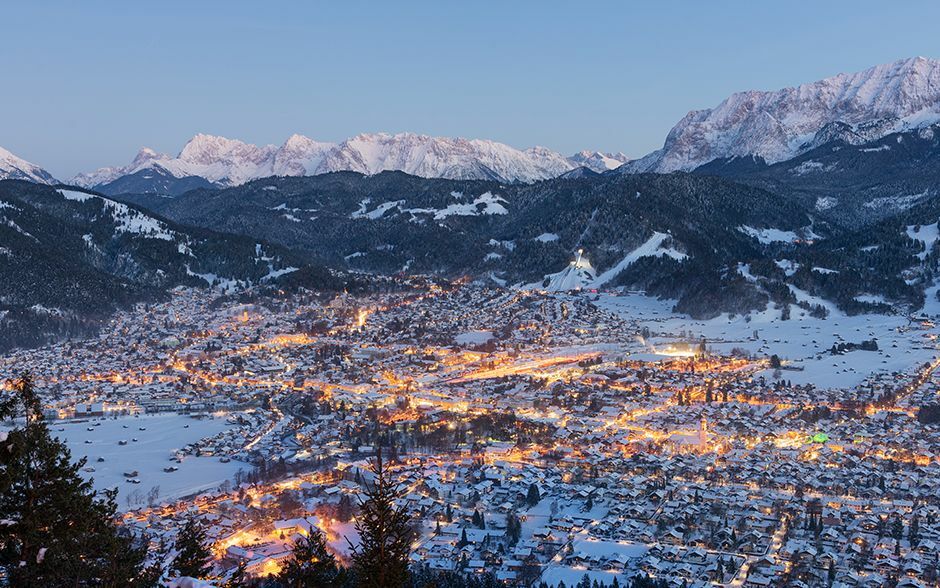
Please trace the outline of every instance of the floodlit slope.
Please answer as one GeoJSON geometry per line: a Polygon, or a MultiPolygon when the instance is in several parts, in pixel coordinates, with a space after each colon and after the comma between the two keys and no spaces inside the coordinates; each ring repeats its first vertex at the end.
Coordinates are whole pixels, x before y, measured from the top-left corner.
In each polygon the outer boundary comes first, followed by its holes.
{"type": "Polygon", "coordinates": [[[576,260],[572,261],[569,265],[559,272],[547,275],[541,283],[528,285],[531,288],[537,288],[551,292],[563,292],[580,290],[592,285],[596,279],[596,272],[586,257],[580,256],[576,260]]]}

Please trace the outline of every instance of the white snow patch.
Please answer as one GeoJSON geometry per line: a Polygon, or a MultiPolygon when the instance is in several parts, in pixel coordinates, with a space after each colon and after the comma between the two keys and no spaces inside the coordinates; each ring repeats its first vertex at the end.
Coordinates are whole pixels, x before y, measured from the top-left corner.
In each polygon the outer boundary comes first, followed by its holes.
{"type": "Polygon", "coordinates": [[[836,305],[820,297],[811,294],[791,284],[787,285],[792,294],[793,293],[797,300],[797,301],[806,303],[812,306],[820,306],[824,308],[828,311],[830,317],[841,316],[843,315],[836,305]]]}
{"type": "Polygon", "coordinates": [[[352,218],[356,219],[363,218],[370,220],[376,220],[382,217],[388,211],[405,203],[405,200],[399,200],[395,201],[392,201],[381,204],[373,210],[368,212],[363,208],[361,203],[361,208],[352,214],[352,218]]]}
{"type": "Polygon", "coordinates": [[[58,190],[60,194],[68,200],[84,202],[92,198],[96,198],[97,196],[90,194],[82,192],[70,190],[58,190]]]}
{"type": "Polygon", "coordinates": [[[822,197],[818,197],[815,203],[816,210],[821,211],[827,210],[832,208],[838,205],[838,199],[834,197],[828,196],[824,196],[822,197]]]}
{"type": "Polygon", "coordinates": [[[775,264],[784,271],[786,276],[789,277],[791,276],[799,269],[800,265],[799,263],[792,260],[786,259],[779,260],[775,260],[775,264]]]}
{"type": "Polygon", "coordinates": [[[879,295],[865,294],[854,296],[854,300],[864,303],[879,304],[888,304],[888,302],[883,296],[879,295]]]}
{"type": "Polygon", "coordinates": [[[737,266],[737,272],[749,282],[754,283],[758,282],[758,278],[751,273],[750,268],[750,264],[747,264],[739,262],[737,266]]]}
{"type": "Polygon", "coordinates": [[[514,251],[515,247],[515,243],[511,240],[507,240],[499,241],[494,239],[490,239],[488,243],[491,246],[496,247],[500,247],[504,248],[509,251],[514,251]]]}
{"type": "Polygon", "coordinates": [[[269,266],[269,272],[259,280],[263,281],[272,280],[283,275],[298,271],[299,268],[295,267],[288,267],[279,269],[275,269],[269,266]]]}
{"type": "Polygon", "coordinates": [[[480,330],[482,331],[472,331],[459,334],[455,338],[455,342],[460,345],[476,345],[485,343],[494,337],[491,331],[480,330]]]}
{"type": "Polygon", "coordinates": [[[239,281],[234,279],[221,277],[214,273],[197,273],[192,271],[188,265],[186,265],[186,269],[187,275],[199,278],[207,282],[210,287],[217,287],[223,290],[228,291],[234,289],[239,285],[239,281]]]}
{"type": "Polygon", "coordinates": [[[776,242],[780,242],[793,243],[797,241],[798,237],[796,233],[792,231],[786,231],[774,228],[767,228],[759,229],[743,225],[737,228],[742,232],[756,239],[763,244],[768,244],[776,242]]]}
{"type": "Polygon", "coordinates": [[[443,209],[437,210],[434,214],[434,220],[441,220],[450,216],[476,216],[480,214],[487,215],[504,215],[508,214],[508,210],[502,204],[508,202],[501,197],[493,194],[489,192],[485,192],[472,201],[472,203],[458,204],[452,204],[443,209]],[[483,205],[482,211],[478,209],[478,205],[483,205]]]}
{"type": "Polygon", "coordinates": [[[938,223],[935,222],[929,225],[911,225],[907,227],[906,232],[909,238],[923,242],[925,246],[925,250],[917,254],[918,259],[924,260],[933,247],[938,238],[938,223]]]}
{"type": "Polygon", "coordinates": [[[812,173],[830,171],[833,169],[833,165],[828,166],[824,166],[824,164],[818,161],[812,160],[807,160],[790,170],[790,173],[800,176],[812,173]]]}
{"type": "MultiPolygon", "coordinates": [[[[763,358],[775,353],[803,371],[785,371],[783,377],[798,385],[810,383],[820,389],[846,389],[859,386],[871,375],[913,371],[926,362],[933,362],[939,353],[928,337],[940,333],[940,327],[913,328],[907,316],[900,314],[862,314],[854,316],[831,315],[824,320],[812,317],[806,310],[792,305],[790,320],[781,321],[779,310],[732,316],[725,314],[710,320],[697,320],[673,311],[674,301],[660,300],[635,293],[616,295],[601,292],[594,304],[640,326],[648,326],[652,332],[663,334],[655,342],[667,344],[680,340],[681,332],[693,338],[704,336],[716,351],[727,353],[737,346],[763,358]],[[879,351],[832,356],[827,352],[833,344],[842,341],[854,341],[872,337],[878,338],[879,351]]],[[[940,303],[935,296],[940,287],[939,283],[927,291],[924,313],[933,316],[940,316],[940,303]]],[[[773,369],[758,373],[773,379],[773,369]]],[[[645,346],[634,354],[638,357],[645,346]]]]}

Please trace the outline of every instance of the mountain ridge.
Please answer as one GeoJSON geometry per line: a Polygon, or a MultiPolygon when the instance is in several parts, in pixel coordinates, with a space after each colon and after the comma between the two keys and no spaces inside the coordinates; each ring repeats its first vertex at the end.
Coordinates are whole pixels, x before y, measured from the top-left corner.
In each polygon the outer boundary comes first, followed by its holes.
{"type": "Polygon", "coordinates": [[[42,184],[55,184],[59,182],[49,172],[37,165],[23,159],[0,146],[0,180],[24,180],[42,184]]]}
{"type": "Polygon", "coordinates": [[[521,182],[525,183],[552,178],[582,166],[600,172],[616,168],[629,159],[624,155],[584,150],[568,158],[547,148],[537,146],[521,150],[492,140],[437,137],[413,133],[363,133],[336,143],[320,142],[298,134],[291,135],[283,144],[259,146],[219,136],[198,134],[189,140],[175,157],[143,147],[129,165],[103,168],[74,176],[70,182],[81,187],[98,189],[110,194],[125,192],[152,192],[176,195],[184,190],[170,184],[170,178],[185,179],[192,185],[198,177],[217,187],[231,187],[256,179],[272,176],[307,176],[339,171],[354,171],[368,175],[389,171],[401,171],[424,178],[442,177],[449,179],[491,179],[507,183],[521,182]],[[118,181],[145,170],[155,170],[160,182],[146,182],[152,178],[138,177],[138,181],[118,181]]]}
{"type": "Polygon", "coordinates": [[[663,147],[620,168],[622,173],[689,171],[716,159],[757,155],[770,163],[784,161],[830,139],[828,125],[840,122],[843,134],[858,134],[861,141],[871,141],[891,133],[922,127],[940,121],[940,61],[919,57],[874,66],[856,73],[842,73],[817,81],[777,90],[735,92],[713,108],[689,111],[667,134],[663,147]]]}

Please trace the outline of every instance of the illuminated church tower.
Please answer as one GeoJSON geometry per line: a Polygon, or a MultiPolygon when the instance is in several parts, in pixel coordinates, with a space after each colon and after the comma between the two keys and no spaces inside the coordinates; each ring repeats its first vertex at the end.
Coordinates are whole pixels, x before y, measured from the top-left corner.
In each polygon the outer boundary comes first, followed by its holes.
{"type": "Polygon", "coordinates": [[[699,449],[702,451],[708,451],[708,428],[706,416],[702,416],[700,423],[699,438],[699,449]]]}

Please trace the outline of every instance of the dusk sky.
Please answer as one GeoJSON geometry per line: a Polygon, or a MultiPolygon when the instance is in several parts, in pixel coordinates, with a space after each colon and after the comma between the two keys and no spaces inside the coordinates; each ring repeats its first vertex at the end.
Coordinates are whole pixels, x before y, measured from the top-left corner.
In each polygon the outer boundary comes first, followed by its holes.
{"type": "Polygon", "coordinates": [[[361,132],[400,131],[496,140],[521,148],[539,144],[567,154],[583,149],[622,151],[635,158],[659,147],[670,127],[690,109],[713,107],[731,92],[749,89],[776,89],[911,56],[940,57],[940,4],[929,2],[734,3],[682,2],[635,3],[594,1],[587,4],[538,2],[267,3],[207,2],[18,2],[5,5],[1,39],[5,85],[0,145],[64,178],[102,166],[126,164],[142,145],[175,154],[198,131],[259,143],[281,143],[294,131],[322,141],[337,141],[361,132]]]}

